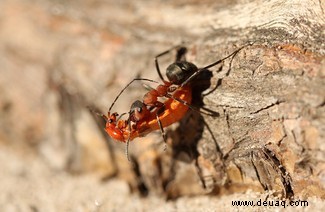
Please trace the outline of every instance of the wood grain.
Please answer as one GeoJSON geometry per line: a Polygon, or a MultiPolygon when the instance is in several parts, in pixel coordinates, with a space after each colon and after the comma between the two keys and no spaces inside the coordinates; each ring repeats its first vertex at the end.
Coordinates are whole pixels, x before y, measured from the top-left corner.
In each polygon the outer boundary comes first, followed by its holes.
{"type": "MultiPolygon", "coordinates": [[[[117,177],[126,180],[132,189],[144,195],[155,193],[162,194],[169,198],[198,194],[219,194],[244,191],[251,189],[258,191],[270,190],[285,197],[303,197],[316,196],[324,198],[325,107],[324,28],[324,2],[315,0],[235,1],[136,1],[103,1],[99,0],[74,2],[48,1],[33,3],[20,1],[1,3],[0,56],[3,67],[1,71],[1,126],[8,126],[16,123],[13,128],[2,127],[0,136],[4,144],[19,147],[23,143],[55,168],[64,169],[74,172],[97,172],[103,178],[117,177]],[[219,113],[219,117],[213,118],[191,111],[178,123],[168,129],[168,149],[164,153],[161,135],[154,133],[133,142],[130,147],[130,152],[136,166],[132,168],[125,158],[123,145],[107,139],[92,117],[86,106],[96,107],[105,112],[121,88],[137,76],[158,80],[153,60],[156,54],[184,41],[188,49],[187,59],[202,67],[226,56],[233,51],[250,42],[255,43],[243,49],[232,59],[210,69],[211,79],[205,82],[209,86],[200,98],[201,87],[197,87],[195,95],[197,106],[208,108],[219,113]]],[[[140,84],[134,84],[117,103],[115,110],[126,112],[134,100],[141,99],[145,91],[140,84]]],[[[161,66],[165,67],[173,61],[174,54],[160,59],[161,66]]]]}

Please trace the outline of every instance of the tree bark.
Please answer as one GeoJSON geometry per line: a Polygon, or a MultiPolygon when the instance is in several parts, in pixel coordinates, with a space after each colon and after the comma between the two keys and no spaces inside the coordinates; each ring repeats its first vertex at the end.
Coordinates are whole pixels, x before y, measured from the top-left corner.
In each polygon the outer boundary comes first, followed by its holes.
{"type": "MultiPolygon", "coordinates": [[[[55,3],[50,1],[32,5],[8,3],[4,9],[8,14],[19,11],[16,19],[3,15],[2,20],[2,54],[9,55],[3,64],[14,72],[2,72],[6,76],[18,76],[21,69],[35,68],[40,72],[31,72],[27,78],[17,78],[17,83],[38,81],[38,88],[34,88],[32,83],[15,89],[23,94],[27,86],[31,92],[18,100],[8,92],[2,108],[6,109],[5,105],[19,105],[24,102],[24,108],[14,106],[13,116],[1,121],[6,125],[18,117],[24,117],[16,127],[5,133],[5,138],[32,141],[37,144],[39,152],[52,166],[73,171],[98,171],[102,176],[123,178],[128,181],[131,188],[146,196],[147,192],[164,194],[169,198],[206,193],[219,194],[244,191],[251,189],[258,191],[270,190],[287,198],[317,196],[325,198],[324,186],[325,116],[324,17],[323,2],[315,0],[278,0],[265,2],[253,1],[157,1],[118,1],[90,1],[55,3]],[[130,81],[138,76],[155,80],[159,79],[154,67],[154,56],[182,42],[189,49],[185,59],[202,67],[223,58],[242,46],[253,42],[233,57],[207,71],[208,81],[203,77],[193,91],[193,105],[217,112],[220,116],[212,117],[191,111],[178,123],[166,129],[168,140],[167,151],[163,151],[163,140],[158,131],[131,143],[130,152],[134,167],[127,161],[124,152],[124,145],[106,137],[102,128],[95,128],[100,120],[93,121],[87,106],[97,107],[105,113],[119,91],[130,81]],[[41,109],[36,112],[40,118],[25,118],[28,109],[35,110],[35,103],[41,109]],[[11,26],[20,23],[17,34],[11,31],[11,26]],[[9,58],[16,58],[22,63],[20,67],[9,58]],[[105,138],[109,144],[105,149],[105,138]]],[[[128,111],[133,100],[141,99],[145,92],[140,83],[134,83],[117,102],[114,110],[120,113],[128,111]]],[[[175,60],[172,53],[158,59],[163,70],[175,60]]],[[[4,88],[11,90],[7,82],[2,82],[4,88]]]]}

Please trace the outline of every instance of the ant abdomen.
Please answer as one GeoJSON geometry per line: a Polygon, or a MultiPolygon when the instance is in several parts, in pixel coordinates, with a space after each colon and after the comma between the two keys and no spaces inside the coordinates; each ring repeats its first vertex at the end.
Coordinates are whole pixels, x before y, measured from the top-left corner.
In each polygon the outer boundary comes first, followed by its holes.
{"type": "Polygon", "coordinates": [[[181,61],[173,63],[172,64],[168,66],[166,71],[166,75],[169,81],[173,84],[180,85],[194,73],[198,70],[197,66],[192,63],[185,61],[181,61]]]}

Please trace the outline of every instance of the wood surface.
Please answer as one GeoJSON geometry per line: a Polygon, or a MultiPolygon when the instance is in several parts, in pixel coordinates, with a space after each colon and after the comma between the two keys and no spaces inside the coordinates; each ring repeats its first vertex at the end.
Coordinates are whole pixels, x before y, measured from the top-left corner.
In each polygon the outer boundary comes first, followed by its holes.
{"type": "MultiPolygon", "coordinates": [[[[0,62],[2,67],[0,71],[1,142],[21,152],[38,155],[51,167],[73,173],[97,173],[101,179],[119,178],[127,181],[132,190],[142,195],[159,194],[171,199],[187,195],[210,194],[223,194],[253,190],[262,192],[266,190],[287,198],[316,196],[324,198],[325,162],[325,123],[324,2],[316,0],[232,1],[182,1],[100,1],[27,1],[19,0],[0,3],[0,62]],[[130,146],[130,155],[134,164],[128,162],[124,153],[124,145],[108,138],[99,119],[89,110],[88,106],[106,113],[115,96],[128,82],[137,77],[159,80],[154,63],[154,56],[181,42],[189,49],[185,59],[202,67],[224,57],[244,45],[251,43],[232,58],[210,69],[199,79],[193,93],[193,105],[215,111],[220,116],[211,117],[191,111],[178,123],[166,129],[168,140],[168,146],[166,151],[159,131],[133,141],[130,146]]],[[[126,112],[134,100],[142,98],[146,91],[140,83],[134,83],[121,97],[114,108],[118,113],[126,112]]],[[[163,70],[175,60],[172,52],[159,60],[163,70]]]]}

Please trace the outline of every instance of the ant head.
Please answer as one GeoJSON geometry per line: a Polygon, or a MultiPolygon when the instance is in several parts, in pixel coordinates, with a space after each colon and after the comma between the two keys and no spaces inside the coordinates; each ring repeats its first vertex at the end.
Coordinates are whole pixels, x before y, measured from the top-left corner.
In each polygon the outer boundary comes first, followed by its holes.
{"type": "Polygon", "coordinates": [[[125,142],[125,139],[123,134],[123,130],[122,130],[125,125],[122,124],[125,124],[119,121],[118,122],[117,124],[117,117],[120,116],[116,113],[112,113],[111,115],[109,111],[108,113],[107,120],[105,129],[109,136],[114,139],[123,142],[125,142]]]}
{"type": "Polygon", "coordinates": [[[130,114],[130,120],[134,122],[136,122],[144,118],[148,113],[149,112],[145,104],[142,102],[138,100],[137,100],[131,105],[130,114]]]}
{"type": "Polygon", "coordinates": [[[188,78],[198,70],[197,66],[192,63],[185,61],[179,61],[181,62],[177,62],[173,63],[167,67],[166,74],[167,77],[169,81],[173,84],[180,85],[188,78]]]}
{"type": "Polygon", "coordinates": [[[109,113],[108,111],[107,120],[106,119],[107,123],[115,123],[117,119],[118,115],[119,114],[115,112],[111,114],[110,115],[110,111],[109,113]]]}

